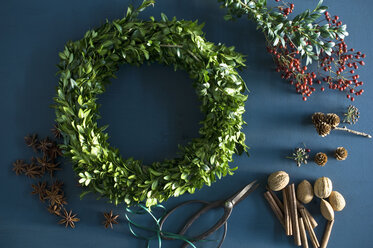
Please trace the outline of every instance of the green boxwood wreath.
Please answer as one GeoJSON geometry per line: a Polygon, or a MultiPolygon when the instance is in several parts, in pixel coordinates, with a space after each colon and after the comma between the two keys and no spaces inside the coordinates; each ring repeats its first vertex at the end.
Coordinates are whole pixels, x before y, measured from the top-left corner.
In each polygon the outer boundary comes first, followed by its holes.
{"type": "Polygon", "coordinates": [[[193,193],[196,188],[201,188],[204,184],[209,185],[218,178],[234,172],[235,168],[230,168],[228,164],[235,152],[240,154],[248,149],[245,143],[245,136],[242,132],[244,106],[247,96],[243,94],[246,85],[235,69],[243,66],[244,58],[232,48],[207,42],[203,36],[202,27],[195,22],[173,19],[169,20],[162,13],[162,21],[156,21],[151,17],[148,22],[137,19],[138,13],[154,2],[145,0],[138,9],[128,8],[127,14],[123,19],[107,22],[98,29],[87,31],[83,39],[73,42],[68,42],[60,56],[59,70],[60,77],[55,100],[56,120],[64,137],[63,153],[72,159],[75,172],[79,175],[81,184],[89,187],[89,191],[97,192],[116,204],[124,202],[129,205],[146,200],[146,206],[152,206],[173,196],[177,197],[186,192],[193,193]],[[186,70],[194,81],[194,87],[201,102],[201,111],[206,115],[199,131],[200,137],[194,139],[184,147],[180,147],[180,155],[176,158],[153,163],[145,167],[141,161],[130,158],[123,159],[118,151],[107,143],[108,134],[104,133],[105,127],[99,127],[96,120],[100,117],[96,100],[98,95],[104,92],[110,78],[114,77],[119,65],[125,63],[133,65],[142,65],[145,61],[171,65],[176,69],[186,70]]]}

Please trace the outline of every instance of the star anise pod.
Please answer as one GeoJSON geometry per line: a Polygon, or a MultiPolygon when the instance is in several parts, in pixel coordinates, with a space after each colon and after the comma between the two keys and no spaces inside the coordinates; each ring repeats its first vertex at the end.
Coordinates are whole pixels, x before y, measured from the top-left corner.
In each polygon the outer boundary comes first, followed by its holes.
{"type": "Polygon", "coordinates": [[[13,168],[12,170],[17,174],[15,175],[19,175],[27,171],[26,170],[26,169],[28,165],[22,160],[16,160],[13,164],[13,168]]]}
{"type": "Polygon", "coordinates": [[[32,194],[38,194],[39,196],[40,201],[44,202],[45,199],[47,195],[46,194],[46,189],[47,183],[45,182],[41,182],[43,183],[38,182],[37,184],[33,184],[31,185],[33,189],[32,194]]]}
{"type": "Polygon", "coordinates": [[[37,148],[43,152],[44,154],[48,154],[47,153],[52,146],[53,146],[53,142],[47,137],[47,138],[40,140],[38,145],[37,148]]]}
{"type": "Polygon", "coordinates": [[[77,222],[81,220],[75,216],[78,214],[72,214],[72,210],[69,211],[71,212],[67,212],[64,208],[63,210],[63,214],[62,218],[59,222],[59,224],[65,224],[66,229],[69,225],[71,228],[75,228],[75,222],[77,222]]]}
{"type": "Polygon", "coordinates": [[[37,134],[31,134],[33,135],[29,135],[25,137],[24,138],[26,145],[30,147],[36,152],[37,152],[37,148],[39,144],[37,134]]]}
{"type": "Polygon", "coordinates": [[[61,207],[58,205],[49,205],[48,208],[47,208],[50,213],[58,216],[61,216],[61,207]]]}
{"type": "Polygon", "coordinates": [[[58,170],[62,169],[58,167],[60,163],[56,163],[51,161],[51,159],[50,159],[45,156],[41,157],[43,158],[38,157],[37,160],[38,164],[42,167],[43,172],[49,172],[52,178],[53,174],[53,172],[57,170],[58,170]]]}
{"type": "Polygon", "coordinates": [[[59,129],[57,124],[55,124],[51,130],[52,134],[53,132],[54,137],[58,139],[62,138],[62,135],[60,130],[59,129]]]}
{"type": "Polygon", "coordinates": [[[103,223],[105,227],[106,228],[111,227],[112,230],[113,228],[113,224],[118,224],[117,220],[119,217],[119,215],[113,215],[113,211],[112,210],[108,213],[104,213],[105,221],[103,223]]]}
{"type": "Polygon", "coordinates": [[[62,186],[63,188],[64,183],[62,181],[56,180],[51,186],[51,190],[54,191],[58,191],[62,193],[63,191],[62,186]]]}
{"type": "Polygon", "coordinates": [[[51,148],[50,148],[48,152],[48,156],[53,160],[60,156],[62,156],[62,152],[58,145],[56,144],[58,143],[53,142],[53,144],[51,148]]]}
{"type": "Polygon", "coordinates": [[[49,200],[51,205],[66,205],[67,203],[64,197],[64,194],[58,190],[46,190],[46,195],[47,196],[44,198],[49,200]]]}
{"type": "Polygon", "coordinates": [[[32,162],[31,164],[27,165],[25,175],[31,178],[34,178],[41,177],[44,173],[41,167],[42,166],[37,165],[36,163],[32,162]]]}

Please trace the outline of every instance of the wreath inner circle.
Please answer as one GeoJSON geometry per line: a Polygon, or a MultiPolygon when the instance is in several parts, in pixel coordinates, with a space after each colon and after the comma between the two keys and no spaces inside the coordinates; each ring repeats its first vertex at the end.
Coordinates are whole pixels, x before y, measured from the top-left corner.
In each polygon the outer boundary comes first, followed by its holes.
{"type": "Polygon", "coordinates": [[[138,9],[129,8],[126,17],[103,25],[95,30],[89,30],[81,40],[67,43],[64,50],[60,54],[59,72],[60,76],[55,99],[56,120],[64,137],[63,153],[72,159],[75,171],[80,178],[79,182],[91,191],[96,192],[117,204],[123,202],[129,205],[142,201],[149,207],[165,200],[173,196],[177,197],[187,192],[192,193],[204,185],[208,185],[225,175],[232,174],[235,169],[229,167],[228,162],[232,161],[233,154],[247,151],[244,134],[241,130],[244,123],[242,116],[247,96],[243,94],[246,86],[236,69],[244,66],[242,55],[234,51],[234,47],[228,47],[207,42],[203,36],[202,26],[195,22],[174,19],[170,20],[162,14],[162,21],[156,21],[152,17],[148,22],[137,19],[138,13],[152,3],[146,0],[138,9]],[[200,110],[204,115],[199,132],[200,137],[194,139],[186,145],[179,147],[180,152],[176,158],[168,159],[145,166],[141,161],[130,158],[123,158],[118,151],[107,142],[109,135],[103,131],[107,128],[98,126],[97,121],[100,116],[96,99],[101,94],[121,64],[141,65],[145,62],[171,65],[177,70],[185,70],[193,81],[193,85],[201,103],[200,110]]]}

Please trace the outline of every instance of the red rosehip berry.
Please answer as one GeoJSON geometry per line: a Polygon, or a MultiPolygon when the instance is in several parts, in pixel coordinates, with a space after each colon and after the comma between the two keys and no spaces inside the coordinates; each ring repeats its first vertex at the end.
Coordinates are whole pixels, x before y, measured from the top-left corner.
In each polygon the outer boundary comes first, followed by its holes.
{"type": "Polygon", "coordinates": [[[303,101],[307,101],[307,97],[303,97],[303,101]]]}
{"type": "Polygon", "coordinates": [[[323,87],[322,86],[320,90],[322,91],[325,91],[325,88],[323,87]]]}
{"type": "Polygon", "coordinates": [[[308,153],[312,151],[308,148],[304,150],[308,153]]]}

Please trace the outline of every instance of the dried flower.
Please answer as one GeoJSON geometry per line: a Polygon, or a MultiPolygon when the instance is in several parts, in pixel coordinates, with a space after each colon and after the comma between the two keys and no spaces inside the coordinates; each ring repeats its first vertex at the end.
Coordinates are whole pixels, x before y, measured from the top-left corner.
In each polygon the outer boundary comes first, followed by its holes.
{"type": "Polygon", "coordinates": [[[78,214],[72,214],[72,210],[69,211],[71,212],[67,212],[64,208],[63,210],[63,214],[62,218],[59,222],[59,224],[65,224],[66,229],[69,225],[71,228],[75,228],[75,222],[77,222],[81,220],[75,216],[78,214]]]}
{"type": "Polygon", "coordinates": [[[48,152],[48,156],[53,160],[60,156],[62,156],[62,152],[58,145],[54,142],[53,143],[53,144],[51,148],[50,148],[48,152]]]}
{"type": "Polygon", "coordinates": [[[15,175],[19,175],[27,171],[26,170],[26,169],[28,165],[22,160],[16,160],[13,164],[13,168],[12,170],[17,174],[15,175]]]}
{"type": "Polygon", "coordinates": [[[113,211],[112,210],[108,213],[104,213],[105,221],[103,223],[105,227],[106,228],[111,227],[112,230],[113,228],[113,224],[118,224],[117,220],[119,217],[119,215],[113,215],[113,211]]]}
{"type": "Polygon", "coordinates": [[[307,159],[309,159],[309,155],[310,149],[306,148],[296,148],[294,152],[291,157],[287,157],[285,158],[294,159],[292,160],[296,161],[298,167],[299,167],[303,164],[307,164],[307,159]]]}
{"type": "Polygon", "coordinates": [[[47,153],[52,146],[53,146],[53,143],[48,137],[46,138],[42,140],[41,139],[37,147],[37,148],[43,152],[43,153],[47,154],[47,153]]]}
{"type": "Polygon", "coordinates": [[[31,134],[33,135],[29,135],[25,137],[24,138],[26,145],[30,147],[36,152],[37,152],[38,140],[37,134],[31,134]]]}
{"type": "Polygon", "coordinates": [[[349,106],[346,113],[344,113],[344,117],[345,115],[343,122],[346,123],[350,124],[354,124],[358,121],[360,113],[358,109],[354,106],[353,105],[349,105],[349,106]]]}
{"type": "Polygon", "coordinates": [[[41,177],[44,173],[41,167],[33,162],[31,164],[27,165],[25,175],[31,178],[34,178],[41,177]]]}
{"type": "Polygon", "coordinates": [[[51,130],[51,131],[53,134],[55,138],[60,139],[62,136],[61,131],[59,129],[57,124],[55,124],[51,130]]]}
{"type": "Polygon", "coordinates": [[[48,208],[47,208],[50,213],[58,216],[61,216],[60,210],[61,212],[61,207],[58,205],[49,205],[48,208]]]}
{"type": "Polygon", "coordinates": [[[45,172],[49,172],[51,176],[53,176],[53,172],[62,169],[58,167],[60,163],[56,163],[52,162],[51,161],[50,159],[44,156],[43,158],[37,158],[37,161],[41,167],[44,173],[45,172]]]}
{"type": "Polygon", "coordinates": [[[54,191],[58,191],[62,193],[63,191],[62,186],[63,188],[64,183],[62,181],[56,180],[51,186],[51,190],[54,191]]]}
{"type": "Polygon", "coordinates": [[[43,203],[47,195],[46,194],[46,189],[47,183],[45,182],[41,182],[43,183],[38,182],[37,184],[33,184],[31,185],[33,189],[32,194],[36,194],[39,195],[40,202],[41,200],[43,203]]]}
{"type": "Polygon", "coordinates": [[[64,194],[58,190],[46,190],[46,195],[45,199],[47,199],[49,200],[51,205],[56,205],[54,204],[62,205],[66,205],[67,203],[64,197],[64,194]]]}

